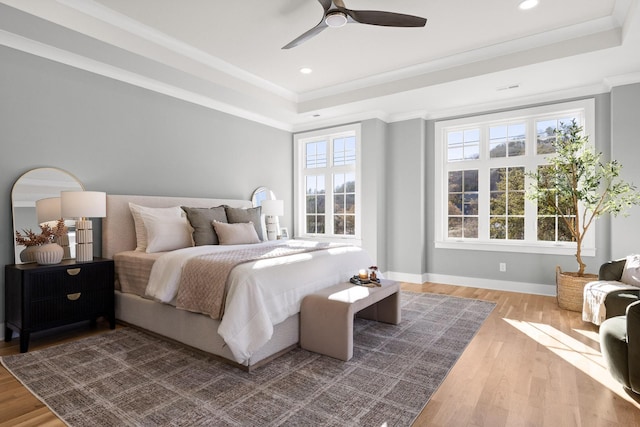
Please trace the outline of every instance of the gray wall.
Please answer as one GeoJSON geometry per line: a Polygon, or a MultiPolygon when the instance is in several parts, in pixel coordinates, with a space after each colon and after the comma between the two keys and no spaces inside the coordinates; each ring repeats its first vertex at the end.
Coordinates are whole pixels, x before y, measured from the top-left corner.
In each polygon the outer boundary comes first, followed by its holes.
{"type": "Polygon", "coordinates": [[[411,274],[421,274],[425,272],[425,262],[426,258],[424,234],[425,214],[425,142],[424,121],[418,118],[406,121],[389,124],[389,133],[386,154],[386,164],[388,179],[386,188],[387,212],[387,238],[388,244],[387,257],[388,261],[387,270],[398,273],[411,274]]]}
{"type": "MultiPolygon", "coordinates": [[[[14,259],[10,194],[13,183],[24,172],[37,167],[58,167],[73,173],[88,190],[105,191],[112,194],[131,194],[234,198],[249,199],[254,189],[262,185],[270,187],[285,203],[285,216],[281,218],[281,224],[291,228],[292,208],[292,145],[290,133],[208,109],[4,47],[0,47],[0,139],[2,146],[0,161],[0,199],[5,201],[0,210],[0,261],[4,264],[13,263],[14,259]]],[[[0,290],[0,323],[4,322],[4,276],[2,274],[0,290]]]]}
{"type": "Polygon", "coordinates": [[[376,119],[361,122],[362,157],[361,178],[362,197],[361,201],[362,209],[362,246],[372,257],[381,271],[386,271],[387,262],[387,240],[386,223],[387,213],[386,186],[389,174],[386,165],[386,151],[388,135],[388,125],[383,121],[376,119]]]}
{"type": "MultiPolygon", "coordinates": [[[[621,174],[624,179],[633,182],[636,186],[640,186],[640,168],[638,164],[640,157],[640,83],[613,88],[611,95],[611,127],[612,157],[621,161],[623,168],[621,174]]],[[[630,210],[630,215],[626,217],[620,216],[612,220],[612,232],[611,236],[612,258],[617,259],[635,253],[640,253],[640,207],[636,206],[630,210]]]]}

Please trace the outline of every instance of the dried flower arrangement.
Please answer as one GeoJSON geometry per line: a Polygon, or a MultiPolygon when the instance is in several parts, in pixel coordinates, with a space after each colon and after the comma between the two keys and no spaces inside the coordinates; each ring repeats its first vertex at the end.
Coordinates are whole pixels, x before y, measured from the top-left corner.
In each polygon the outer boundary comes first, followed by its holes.
{"type": "Polygon", "coordinates": [[[24,235],[17,231],[15,232],[15,236],[16,243],[27,247],[36,246],[52,243],[55,237],[59,237],[63,235],[66,229],[63,219],[59,219],[55,227],[51,228],[48,224],[40,225],[41,230],[41,234],[36,234],[33,230],[29,229],[23,230],[24,235]]]}

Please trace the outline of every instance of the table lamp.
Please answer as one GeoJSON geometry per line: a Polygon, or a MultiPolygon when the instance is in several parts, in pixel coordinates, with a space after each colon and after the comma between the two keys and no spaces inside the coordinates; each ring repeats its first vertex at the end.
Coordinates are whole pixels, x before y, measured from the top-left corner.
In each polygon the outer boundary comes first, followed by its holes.
{"type": "Polygon", "coordinates": [[[284,200],[263,200],[261,204],[262,209],[261,213],[265,215],[265,219],[267,235],[267,240],[273,240],[277,239],[278,229],[278,222],[277,217],[284,215],[284,200]]]}
{"type": "Polygon", "coordinates": [[[63,218],[76,218],[76,260],[80,262],[92,261],[93,257],[93,237],[92,222],[89,218],[100,218],[106,216],[106,193],[94,191],[61,191],[61,212],[63,218]]]}

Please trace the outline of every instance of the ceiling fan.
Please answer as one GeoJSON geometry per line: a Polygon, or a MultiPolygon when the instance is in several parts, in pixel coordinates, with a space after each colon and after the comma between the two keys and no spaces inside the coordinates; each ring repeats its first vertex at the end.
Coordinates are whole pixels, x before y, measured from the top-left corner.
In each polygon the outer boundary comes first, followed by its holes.
{"type": "Polygon", "coordinates": [[[340,27],[349,23],[356,23],[383,26],[398,27],[421,27],[425,26],[427,20],[421,17],[398,13],[382,11],[356,10],[347,9],[342,0],[317,0],[324,7],[324,15],[321,21],[314,27],[301,35],[283,47],[281,49],[289,49],[301,44],[315,36],[328,27],[340,27]]]}

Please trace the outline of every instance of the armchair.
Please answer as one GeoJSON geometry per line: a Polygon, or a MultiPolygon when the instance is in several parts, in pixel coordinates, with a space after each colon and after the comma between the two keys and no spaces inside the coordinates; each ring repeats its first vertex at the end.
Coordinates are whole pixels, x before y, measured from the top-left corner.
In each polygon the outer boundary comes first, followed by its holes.
{"type": "Polygon", "coordinates": [[[608,318],[601,324],[599,333],[601,349],[605,362],[612,376],[618,381],[623,384],[625,388],[636,394],[640,394],[640,301],[636,301],[628,306],[626,310],[626,315],[608,318]]]}
{"type": "MultiPolygon", "coordinates": [[[[637,290],[625,289],[613,291],[607,294],[605,301],[606,317],[608,318],[625,315],[627,307],[632,303],[640,300],[640,287],[637,290]]],[[[622,276],[626,259],[622,259],[608,262],[602,265],[599,270],[599,280],[604,281],[620,281],[622,276]]]]}

